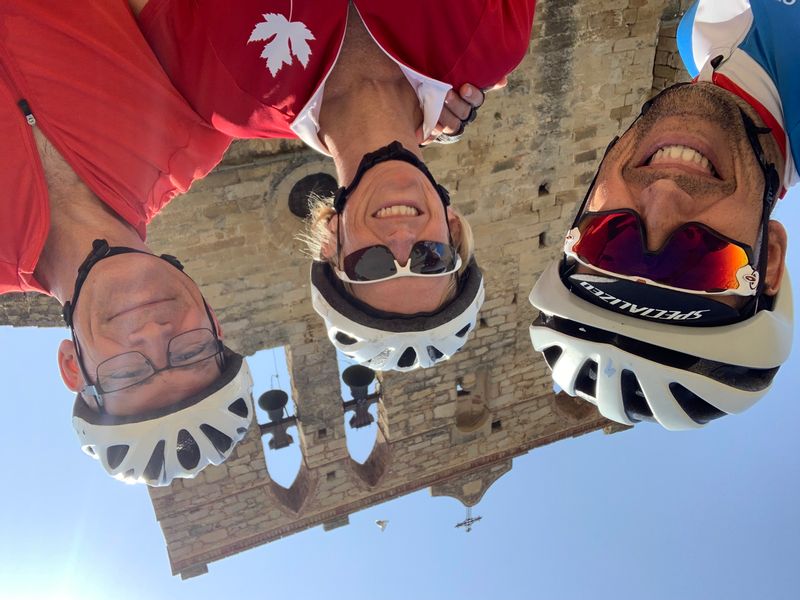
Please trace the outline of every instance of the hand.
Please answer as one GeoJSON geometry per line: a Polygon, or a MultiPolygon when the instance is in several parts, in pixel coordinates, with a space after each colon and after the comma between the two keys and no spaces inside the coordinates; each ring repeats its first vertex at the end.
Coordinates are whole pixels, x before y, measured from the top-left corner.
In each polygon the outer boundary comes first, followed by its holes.
{"type": "MultiPolygon", "coordinates": [[[[477,115],[477,111],[485,100],[485,92],[470,84],[464,84],[458,91],[452,90],[447,92],[444,105],[437,124],[427,139],[422,141],[422,127],[417,130],[417,137],[422,146],[435,142],[447,144],[456,142],[461,138],[467,125],[474,121],[477,115]]],[[[505,87],[508,79],[504,77],[500,82],[484,91],[491,91],[505,87]]]]}

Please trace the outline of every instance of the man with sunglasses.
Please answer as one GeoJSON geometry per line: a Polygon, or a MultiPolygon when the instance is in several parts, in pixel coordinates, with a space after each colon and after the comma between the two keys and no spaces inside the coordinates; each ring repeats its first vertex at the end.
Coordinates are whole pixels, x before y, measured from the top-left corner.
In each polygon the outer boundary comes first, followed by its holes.
{"type": "Polygon", "coordinates": [[[197,287],[172,256],[155,256],[144,241],[147,223],[167,203],[214,167],[231,140],[206,125],[176,92],[148,48],[124,2],[84,3],[64,5],[34,0],[10,0],[0,4],[0,142],[3,159],[0,182],[3,198],[2,233],[0,237],[0,293],[29,292],[53,295],[61,304],[72,338],[61,343],[57,361],[67,388],[77,393],[72,420],[84,450],[100,462],[110,475],[125,481],[165,486],[175,477],[192,477],[209,464],[222,462],[246,431],[252,414],[251,381],[246,363],[221,343],[219,325],[197,287]]]}
{"type": "Polygon", "coordinates": [[[546,270],[531,292],[530,301],[541,313],[530,328],[534,348],[543,353],[558,387],[596,404],[603,415],[624,424],[653,419],[668,429],[698,428],[719,417],[747,409],[767,392],[778,369],[789,355],[792,335],[792,294],[785,270],[786,233],[781,224],[769,218],[778,197],[799,180],[796,165],[800,157],[800,75],[796,41],[800,32],[800,6],[771,0],[699,1],[684,15],[677,34],[681,55],[695,82],[672,86],[647,103],[629,129],[609,146],[564,244],[564,254],[546,270]]]}
{"type": "Polygon", "coordinates": [[[334,160],[341,187],[334,202],[320,202],[314,209],[310,245],[316,260],[312,268],[312,298],[315,309],[325,320],[330,340],[343,352],[375,369],[411,369],[443,361],[464,344],[483,299],[482,276],[472,255],[470,226],[449,205],[449,196],[425,167],[419,144],[442,132],[457,137],[474,117],[485,90],[497,85],[520,62],[528,48],[535,0],[428,2],[422,0],[394,3],[377,0],[333,0],[324,4],[300,0],[242,0],[234,12],[224,0],[130,0],[143,32],[175,84],[196,110],[218,129],[234,137],[297,137],[334,160]]]}

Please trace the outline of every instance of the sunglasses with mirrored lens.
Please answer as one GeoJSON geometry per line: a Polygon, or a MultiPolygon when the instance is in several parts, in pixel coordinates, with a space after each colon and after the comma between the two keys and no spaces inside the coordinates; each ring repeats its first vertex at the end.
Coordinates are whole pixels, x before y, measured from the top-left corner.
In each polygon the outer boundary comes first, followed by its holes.
{"type": "Polygon", "coordinates": [[[371,283],[401,277],[414,276],[418,277],[441,276],[456,272],[461,266],[462,262],[456,248],[449,243],[429,241],[419,241],[412,247],[409,258],[405,266],[401,266],[388,247],[381,245],[366,247],[347,255],[342,262],[341,268],[335,268],[337,276],[343,281],[356,284],[361,283],[371,283]]]}
{"type": "Polygon", "coordinates": [[[565,254],[586,266],[606,274],[671,289],[700,294],[752,296],[758,292],[759,273],[753,265],[753,253],[750,247],[731,240],[701,223],[693,222],[685,224],[674,231],[658,252],[647,252],[646,237],[641,218],[636,212],[627,209],[584,214],[566,236],[564,247],[565,254]]]}

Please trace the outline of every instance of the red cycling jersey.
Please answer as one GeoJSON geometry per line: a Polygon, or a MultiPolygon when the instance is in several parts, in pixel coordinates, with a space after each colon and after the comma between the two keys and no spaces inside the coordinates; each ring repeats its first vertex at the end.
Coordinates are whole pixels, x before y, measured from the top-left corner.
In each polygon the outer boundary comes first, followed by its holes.
{"type": "Polygon", "coordinates": [[[47,186],[31,127],[38,127],[93,193],[145,237],[145,226],[174,196],[187,190],[194,180],[207,174],[220,160],[231,139],[212,129],[188,106],[169,81],[140,32],[125,0],[73,3],[48,0],[4,0],[0,5],[0,156],[4,157],[0,166],[0,293],[25,290],[47,293],[32,275],[49,232],[50,218],[47,186]]]}
{"type": "MultiPolygon", "coordinates": [[[[139,17],[140,27],[174,84],[200,115],[226,134],[242,138],[297,137],[289,127],[333,69],[346,31],[348,10],[351,0],[327,0],[323,3],[298,0],[237,0],[234,10],[228,0],[150,0],[139,17]]],[[[391,2],[384,0],[352,0],[370,34],[384,51],[401,64],[417,72],[457,88],[465,82],[484,88],[492,86],[515,68],[526,54],[530,38],[536,0],[461,0],[450,2],[422,0],[391,2]]]]}

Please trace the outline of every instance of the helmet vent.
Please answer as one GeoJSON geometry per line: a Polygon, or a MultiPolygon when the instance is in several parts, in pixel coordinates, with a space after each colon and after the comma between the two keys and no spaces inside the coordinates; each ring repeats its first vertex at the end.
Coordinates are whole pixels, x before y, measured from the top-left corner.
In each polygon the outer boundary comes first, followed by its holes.
{"type": "Polygon", "coordinates": [[[222,432],[207,424],[201,424],[200,428],[214,446],[217,451],[222,455],[226,454],[232,446],[232,439],[222,432]]]}
{"type": "Polygon", "coordinates": [[[563,351],[562,347],[556,346],[547,347],[543,352],[544,357],[548,367],[552,370],[560,357],[563,351]]]}
{"type": "Polygon", "coordinates": [[[621,393],[624,410],[629,419],[634,422],[638,422],[643,420],[654,421],[653,415],[643,392],[635,375],[632,371],[626,369],[621,372],[621,393]]]}
{"type": "Polygon", "coordinates": [[[761,369],[725,364],[714,363],[710,361],[700,361],[693,370],[708,377],[737,389],[756,392],[766,390],[771,384],[774,377],[778,371],[779,367],[761,369]]]}
{"type": "Polygon", "coordinates": [[[340,343],[344,345],[351,345],[357,343],[357,340],[341,331],[337,331],[335,335],[335,339],[340,343]]]}
{"type": "Polygon", "coordinates": [[[472,323],[470,323],[465,326],[458,331],[455,335],[458,337],[462,338],[466,336],[472,326],[472,323]]]}
{"type": "Polygon", "coordinates": [[[364,365],[368,366],[374,370],[382,370],[388,359],[392,353],[392,348],[386,348],[378,354],[367,361],[364,365]]]}
{"type": "Polygon", "coordinates": [[[675,399],[681,407],[694,422],[702,425],[728,414],[713,406],[695,394],[679,383],[673,382],[668,386],[675,399]]]}
{"type": "Polygon", "coordinates": [[[444,354],[434,346],[427,346],[427,352],[431,360],[435,362],[442,358],[444,354]]]}
{"type": "Polygon", "coordinates": [[[112,470],[117,469],[124,459],[129,449],[129,445],[114,445],[107,448],[106,452],[106,456],[109,466],[112,470]]]}
{"type": "Polygon", "coordinates": [[[228,410],[232,413],[240,417],[244,418],[248,418],[249,411],[246,403],[244,398],[238,398],[236,401],[229,405],[228,410]]]}
{"type": "Polygon", "coordinates": [[[577,376],[575,384],[575,390],[594,398],[596,397],[596,391],[598,364],[593,360],[587,360],[581,368],[577,376]]]}
{"type": "Polygon", "coordinates": [[[164,471],[165,463],[164,451],[165,447],[165,440],[160,440],[156,446],[144,470],[143,475],[144,479],[148,482],[156,482],[160,480],[161,475],[164,471]]]}
{"type": "Polygon", "coordinates": [[[417,356],[415,350],[409,346],[402,354],[399,359],[397,363],[399,367],[404,368],[413,366],[416,361],[417,356]]]}
{"type": "Polygon", "coordinates": [[[178,460],[182,467],[189,470],[196,468],[200,459],[200,451],[194,438],[188,431],[181,429],[178,434],[177,445],[177,454],[178,460]]]}

